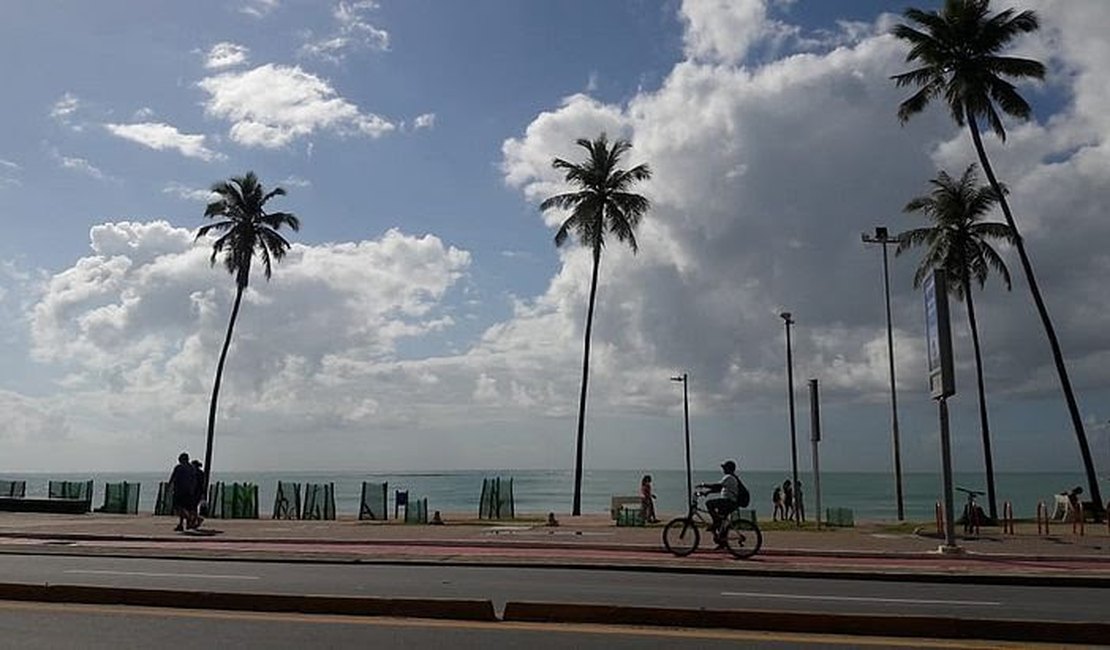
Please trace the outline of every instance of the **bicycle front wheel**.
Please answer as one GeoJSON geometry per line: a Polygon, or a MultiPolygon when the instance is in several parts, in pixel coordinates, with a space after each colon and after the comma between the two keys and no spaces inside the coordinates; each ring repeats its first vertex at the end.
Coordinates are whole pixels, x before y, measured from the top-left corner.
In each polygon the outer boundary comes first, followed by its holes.
{"type": "Polygon", "coordinates": [[[754,556],[762,546],[762,534],[755,522],[747,519],[736,519],[727,527],[726,544],[729,551],[735,558],[744,559],[754,556]]]}
{"type": "Polygon", "coordinates": [[[698,547],[700,539],[700,533],[693,519],[680,517],[669,521],[663,529],[663,542],[666,549],[676,556],[683,557],[692,553],[698,547]]]}

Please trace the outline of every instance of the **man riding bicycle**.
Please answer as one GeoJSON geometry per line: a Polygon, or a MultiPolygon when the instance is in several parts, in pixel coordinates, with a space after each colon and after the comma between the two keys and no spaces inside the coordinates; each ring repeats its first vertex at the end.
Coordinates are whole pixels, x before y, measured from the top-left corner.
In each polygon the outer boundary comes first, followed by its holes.
{"type": "Polygon", "coordinates": [[[719,497],[706,500],[706,507],[712,519],[712,524],[710,528],[714,535],[714,540],[719,548],[725,546],[725,541],[720,534],[722,524],[730,514],[738,508],[745,507],[750,503],[750,493],[736,474],[737,464],[732,460],[727,460],[720,465],[725,474],[719,482],[708,484],[699,484],[697,487],[711,493],[720,493],[719,497]]]}

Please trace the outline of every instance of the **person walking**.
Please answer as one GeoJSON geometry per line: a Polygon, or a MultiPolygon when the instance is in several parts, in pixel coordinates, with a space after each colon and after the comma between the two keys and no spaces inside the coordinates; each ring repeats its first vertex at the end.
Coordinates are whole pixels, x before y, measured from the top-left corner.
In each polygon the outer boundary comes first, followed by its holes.
{"type": "Polygon", "coordinates": [[[206,477],[201,461],[194,459],[192,465],[195,471],[196,484],[192,512],[192,521],[188,528],[197,529],[204,522],[203,512],[206,501],[205,489],[207,484],[206,477]]]}
{"type": "Polygon", "coordinates": [[[792,520],[794,513],[794,492],[792,483],[789,478],[782,483],[784,515],[784,520],[792,520]]]}
{"type": "Polygon", "coordinates": [[[783,502],[783,492],[781,486],[776,485],[774,489],[772,497],[773,509],[773,521],[778,521],[780,518],[785,521],[785,512],[783,502]]]}
{"type": "Polygon", "coordinates": [[[799,480],[794,483],[793,499],[794,511],[794,519],[800,524],[806,521],[804,498],[802,488],[802,481],[799,480]]]}
{"type": "Polygon", "coordinates": [[[182,452],[178,458],[178,464],[173,468],[169,481],[173,496],[173,510],[180,520],[174,530],[178,532],[184,532],[186,524],[192,529],[194,520],[193,516],[197,487],[197,470],[191,465],[188,453],[182,452]]]}
{"type": "Polygon", "coordinates": [[[655,511],[654,501],[656,497],[653,493],[652,488],[652,479],[651,475],[643,475],[641,482],[640,490],[641,504],[641,515],[645,523],[659,523],[655,511]]]}

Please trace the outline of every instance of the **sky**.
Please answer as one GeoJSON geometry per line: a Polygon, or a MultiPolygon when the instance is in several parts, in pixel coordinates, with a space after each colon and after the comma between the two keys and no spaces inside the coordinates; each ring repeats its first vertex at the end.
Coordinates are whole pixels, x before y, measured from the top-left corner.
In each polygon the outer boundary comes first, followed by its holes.
{"type": "MultiPolygon", "coordinates": [[[[670,377],[687,371],[694,465],[712,470],[722,458],[739,458],[741,470],[781,470],[791,467],[783,311],[791,311],[799,464],[810,467],[808,378],[819,379],[822,411],[822,469],[891,471],[890,396],[880,249],[863,245],[859,235],[883,224],[896,233],[925,223],[902,209],[941,169],[958,176],[976,158],[968,136],[939,105],[901,125],[895,111],[906,95],[889,77],[907,69],[905,46],[889,35],[905,6],[881,1],[747,0],[469,0],[261,0],[42,2],[23,0],[0,8],[0,60],[7,89],[0,110],[0,316],[0,471],[133,471],[165,468],[182,449],[203,454],[208,400],[235,289],[232,277],[209,261],[211,239],[196,239],[211,184],[249,171],[289,192],[269,206],[298,215],[303,226],[270,281],[255,272],[238,321],[220,395],[214,467],[221,469],[409,470],[572,467],[590,268],[589,250],[552,244],[563,214],[538,210],[541,200],[566,188],[551,159],[582,159],[574,140],[605,133],[633,144],[624,165],[649,164],[654,176],[637,188],[653,202],[637,233],[638,254],[611,240],[601,261],[586,423],[585,468],[660,469],[683,467],[682,387],[670,377]]],[[[1105,82],[1110,4],[1100,0],[1019,0],[1041,17],[1042,30],[1014,42],[1013,53],[1046,63],[1046,80],[1019,86],[1034,108],[1033,120],[1007,122],[1007,141],[988,135],[985,143],[1009,196],[1060,338],[1100,475],[1110,471],[1110,219],[1110,89],[1105,82]]],[[[1074,471],[1081,478],[1080,457],[1046,341],[1015,253],[1001,246],[1014,281],[1010,292],[994,277],[976,295],[997,471],[1074,471]]],[[[912,286],[917,251],[889,260],[903,469],[934,472],[940,464],[937,410],[927,392],[922,294],[912,286]]],[[[983,467],[965,306],[952,303],[957,393],[950,401],[956,469],[975,472],[983,467]]]]}

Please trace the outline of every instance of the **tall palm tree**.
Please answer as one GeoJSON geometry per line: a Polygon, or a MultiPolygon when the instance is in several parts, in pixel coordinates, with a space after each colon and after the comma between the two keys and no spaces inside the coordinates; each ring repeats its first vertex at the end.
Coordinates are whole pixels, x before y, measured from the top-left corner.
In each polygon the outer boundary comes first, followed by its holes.
{"type": "Polygon", "coordinates": [[[1009,9],[990,15],[990,0],[946,0],[941,11],[906,10],[904,16],[921,29],[904,24],[894,27],[893,34],[911,45],[906,62],[920,62],[920,67],[891,77],[899,87],[914,86],[918,91],[899,105],[898,116],[903,123],[926,108],[933,99],[942,98],[955,122],[969,129],[980,163],[989,183],[995,191],[1006,222],[1013,232],[1016,250],[1049,343],[1083,461],[1092,500],[1101,505],[1101,495],[1087,438],[1056,334],[1039,289],[1030,260],[1008,204],[985,151],[980,131],[980,120],[985,121],[1001,140],[1005,141],[1006,133],[999,111],[1021,119],[1029,119],[1031,107],[1008,79],[1043,79],[1046,66],[1033,60],[999,55],[1015,37],[1039,29],[1039,20],[1034,12],[1009,9]]]}
{"type": "Polygon", "coordinates": [[[1006,223],[981,221],[999,200],[991,185],[980,186],[975,164],[969,166],[958,181],[942,170],[930,183],[934,186],[930,194],[912,199],[905,207],[905,212],[920,212],[932,222],[932,226],[913,229],[899,234],[896,256],[914,247],[925,246],[926,250],[913,278],[915,288],[919,287],[933,269],[945,269],[951,294],[966,301],[969,325],[974,349],[980,420],[990,518],[995,521],[998,516],[989,426],[983,376],[980,342],[972,291],[973,280],[983,287],[991,269],[999,274],[1007,289],[1011,288],[1010,274],[1002,258],[992,246],[991,240],[1014,242],[1013,232],[1006,223]]]}
{"type": "Polygon", "coordinates": [[[549,197],[540,204],[541,212],[556,208],[571,211],[570,215],[559,228],[554,240],[557,247],[564,245],[573,231],[581,245],[591,248],[593,259],[593,266],[584,339],[584,349],[578,418],[574,493],[572,515],[581,515],[581,489],[585,414],[591,337],[600,260],[606,233],[612,233],[620,242],[627,242],[634,254],[638,249],[634,231],[651,205],[647,198],[629,191],[635,183],[649,179],[652,173],[645,163],[629,169],[618,168],[621,157],[632,148],[630,142],[619,138],[610,145],[606,134],[602,133],[595,140],[579,139],[575,143],[588,151],[588,159],[576,164],[559,158],[553,160],[553,167],[565,172],[565,180],[578,190],[549,197]]]}
{"type": "Polygon", "coordinates": [[[236,295],[216,371],[209,409],[204,467],[206,482],[212,477],[212,453],[218,396],[225,362],[244,291],[248,286],[253,258],[258,255],[268,281],[272,275],[271,261],[281,261],[291,244],[277,231],[284,225],[295,231],[299,230],[300,222],[294,214],[283,212],[266,212],[265,207],[270,198],[286,195],[285,190],[279,186],[267,193],[252,170],[243,176],[216,183],[210,189],[217,196],[207,206],[204,217],[220,219],[197,230],[196,239],[206,236],[211,230],[222,234],[213,242],[210,263],[214,265],[220,254],[224,254],[224,265],[228,272],[236,277],[236,295]]]}

